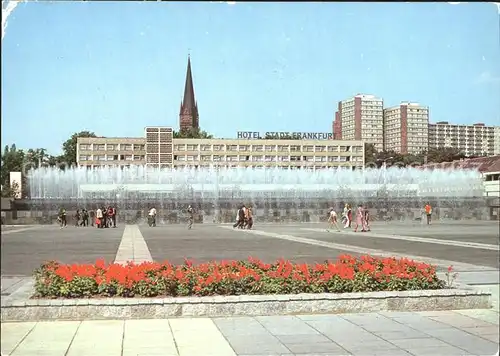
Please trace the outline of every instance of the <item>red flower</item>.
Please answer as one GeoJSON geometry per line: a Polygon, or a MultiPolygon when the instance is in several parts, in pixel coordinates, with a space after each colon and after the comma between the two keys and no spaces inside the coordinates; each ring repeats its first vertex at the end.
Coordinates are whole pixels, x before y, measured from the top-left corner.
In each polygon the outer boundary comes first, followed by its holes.
{"type": "MultiPolygon", "coordinates": [[[[318,263],[312,266],[304,263],[296,264],[282,258],[271,265],[253,257],[248,257],[248,262],[223,260],[219,263],[215,261],[196,265],[191,261],[186,259],[183,265],[174,266],[167,261],[162,263],[148,262],[137,264],[130,262],[125,265],[115,264],[107,264],[100,258],[95,264],[67,265],[51,262],[42,265],[37,288],[45,288],[44,293],[56,293],[51,296],[77,296],[83,293],[97,294],[102,291],[108,295],[132,296],[136,294],[146,296],[163,295],[196,295],[258,293],[262,291],[269,293],[316,292],[324,290],[344,291],[368,289],[373,291],[373,283],[379,283],[379,289],[389,288],[385,284],[396,280],[401,288],[415,288],[415,283],[425,283],[440,287],[435,266],[403,258],[382,258],[362,255],[359,259],[349,255],[341,255],[335,262],[329,261],[318,263]],[[359,273],[363,274],[363,278],[355,278],[359,273]],[[49,287],[54,283],[59,285],[55,288],[49,287]],[[408,284],[408,280],[417,281],[408,284]],[[349,280],[353,283],[343,283],[349,280]]],[[[452,271],[452,265],[447,271],[452,271]]]]}

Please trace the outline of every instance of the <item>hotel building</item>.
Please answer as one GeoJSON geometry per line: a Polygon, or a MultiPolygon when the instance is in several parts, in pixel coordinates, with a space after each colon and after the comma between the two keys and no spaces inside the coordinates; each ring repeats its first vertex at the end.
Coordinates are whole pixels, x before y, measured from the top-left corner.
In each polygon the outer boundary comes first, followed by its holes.
{"type": "Polygon", "coordinates": [[[447,122],[438,122],[429,126],[429,136],[428,145],[429,149],[435,148],[436,149],[448,147],[459,150],[467,156],[490,156],[495,154],[495,147],[500,145],[499,135],[495,137],[495,127],[491,126],[486,126],[482,123],[470,125],[464,125],[450,124],[447,122]]]}
{"type": "Polygon", "coordinates": [[[334,139],[351,140],[360,140],[365,142],[374,144],[376,151],[383,151],[384,124],[383,119],[383,99],[370,95],[365,95],[359,94],[351,98],[339,102],[333,125],[334,139]]]}
{"type": "Polygon", "coordinates": [[[206,167],[213,165],[229,167],[279,167],[287,169],[295,169],[310,168],[319,169],[331,167],[352,167],[352,169],[361,169],[364,165],[364,145],[362,141],[324,140],[284,140],[276,139],[272,140],[220,139],[172,139],[172,129],[161,127],[147,127],[145,131],[146,138],[109,138],[105,137],[93,138],[78,138],[77,155],[77,165],[92,168],[107,166],[117,166],[144,165],[155,168],[174,168],[181,169],[187,166],[206,167]]]}
{"type": "Polygon", "coordinates": [[[402,154],[417,154],[427,150],[428,140],[429,116],[429,108],[416,103],[402,102],[400,105],[384,109],[384,149],[387,151],[393,151],[402,154]]]}

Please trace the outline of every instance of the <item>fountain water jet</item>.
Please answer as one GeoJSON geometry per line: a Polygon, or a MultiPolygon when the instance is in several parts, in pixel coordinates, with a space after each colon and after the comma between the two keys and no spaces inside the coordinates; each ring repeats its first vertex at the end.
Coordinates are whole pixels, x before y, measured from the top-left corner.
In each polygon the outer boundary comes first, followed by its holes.
{"type": "Polygon", "coordinates": [[[112,204],[117,206],[120,217],[130,221],[140,220],[151,206],[155,206],[159,213],[160,221],[173,223],[183,221],[183,210],[190,204],[196,207],[201,219],[205,222],[233,222],[237,205],[244,203],[253,204],[256,221],[317,221],[325,218],[328,207],[335,206],[339,211],[346,202],[353,206],[361,202],[378,211],[371,216],[389,215],[398,219],[418,217],[423,206],[429,201],[435,212],[443,216],[447,209],[455,215],[472,214],[479,219],[484,205],[482,181],[479,172],[471,170],[426,170],[415,168],[391,168],[356,170],[347,169],[297,170],[288,170],[277,168],[186,168],[182,170],[162,170],[148,169],[143,166],[133,166],[129,168],[107,167],[90,170],[82,167],[63,170],[53,167],[31,170],[28,175],[30,194],[29,208],[46,217],[54,216],[61,205],[72,211],[82,207],[93,209],[99,204],[112,204]]]}

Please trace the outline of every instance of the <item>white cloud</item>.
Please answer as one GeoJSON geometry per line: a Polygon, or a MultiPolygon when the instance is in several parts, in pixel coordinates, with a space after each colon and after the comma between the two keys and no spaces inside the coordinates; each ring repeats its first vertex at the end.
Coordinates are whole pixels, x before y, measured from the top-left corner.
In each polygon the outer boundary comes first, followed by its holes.
{"type": "Polygon", "coordinates": [[[500,76],[497,76],[493,75],[488,71],[483,71],[476,80],[476,83],[480,84],[483,83],[493,83],[500,82],[500,76]]]}

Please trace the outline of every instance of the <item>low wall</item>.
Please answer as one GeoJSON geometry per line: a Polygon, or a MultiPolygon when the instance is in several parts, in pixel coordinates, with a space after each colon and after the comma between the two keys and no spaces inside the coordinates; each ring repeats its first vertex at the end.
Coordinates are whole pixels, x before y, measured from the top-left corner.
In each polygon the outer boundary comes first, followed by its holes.
{"type": "MultiPolygon", "coordinates": [[[[270,211],[254,209],[254,222],[269,223],[311,223],[326,222],[328,209],[291,211],[275,210],[270,211]]],[[[2,212],[2,224],[14,224],[18,225],[31,224],[56,224],[58,211],[54,210],[38,211],[32,211],[2,212]]],[[[489,208],[478,208],[472,211],[468,209],[443,209],[433,214],[433,219],[468,220],[488,220],[496,218],[498,214],[490,215],[489,208]]],[[[388,221],[392,220],[401,221],[409,220],[413,221],[422,219],[422,209],[409,209],[402,211],[392,211],[369,209],[371,221],[388,221]]],[[[195,223],[232,223],[236,221],[236,209],[221,211],[218,215],[214,211],[208,212],[201,211],[195,214],[195,223]]],[[[187,215],[181,211],[169,211],[162,209],[157,209],[157,224],[179,224],[187,222],[187,215]]],[[[147,221],[147,211],[129,210],[119,210],[117,217],[117,223],[141,223],[147,221]]],[[[75,222],[73,218],[76,211],[68,210],[68,224],[75,222]]]]}
{"type": "Polygon", "coordinates": [[[192,201],[184,200],[117,200],[113,201],[99,200],[52,200],[48,199],[32,200],[15,200],[11,206],[11,210],[2,211],[2,224],[51,224],[56,223],[58,211],[61,207],[65,208],[68,214],[68,223],[72,222],[76,210],[84,208],[88,210],[95,209],[99,206],[107,206],[111,205],[117,208],[117,222],[122,223],[139,223],[146,220],[148,210],[154,206],[157,210],[158,215],[157,222],[163,224],[175,224],[187,222],[186,208],[191,204],[196,210],[195,223],[231,223],[235,221],[238,207],[242,204],[251,204],[255,221],[272,223],[321,222],[326,221],[329,208],[333,206],[338,213],[342,211],[345,203],[350,203],[354,210],[360,202],[369,209],[371,220],[417,220],[422,218],[423,206],[429,201],[433,209],[433,219],[470,220],[487,220],[499,218],[499,214],[492,211],[493,207],[488,206],[491,200],[480,198],[457,198],[444,200],[433,198],[391,198],[365,199],[359,202],[354,199],[348,200],[339,200],[332,202],[325,199],[291,200],[270,198],[265,200],[241,201],[237,199],[216,201],[205,199],[200,199],[192,201]]]}
{"type": "MultiPolygon", "coordinates": [[[[143,298],[55,299],[32,299],[7,297],[1,300],[1,321],[79,320],[86,319],[124,319],[139,318],[143,319],[177,317],[209,317],[314,314],[329,313],[350,313],[388,311],[420,311],[474,309],[483,309],[490,308],[492,304],[492,292],[463,287],[455,289],[353,293],[331,294],[327,293],[315,294],[220,296],[210,297],[143,298]]],[[[29,290],[32,285],[26,285],[29,290]]]]}

